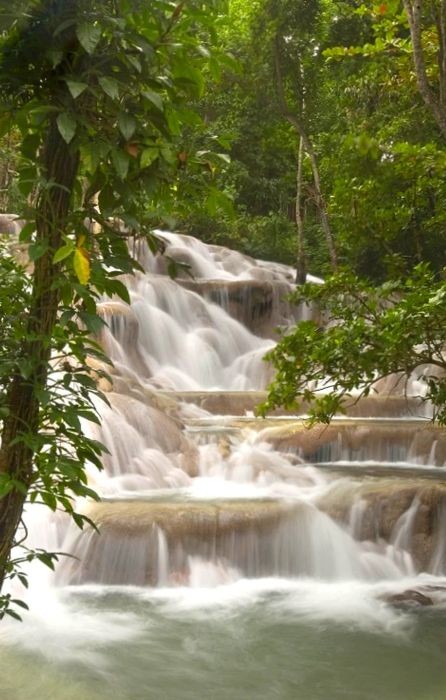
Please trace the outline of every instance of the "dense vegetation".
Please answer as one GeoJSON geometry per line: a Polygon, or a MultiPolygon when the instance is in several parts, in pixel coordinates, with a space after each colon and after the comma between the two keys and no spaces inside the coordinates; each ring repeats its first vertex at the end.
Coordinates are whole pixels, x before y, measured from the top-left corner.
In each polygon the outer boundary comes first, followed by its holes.
{"type": "MultiPolygon", "coordinates": [[[[8,238],[2,240],[0,311],[1,320],[0,387],[1,446],[0,456],[0,581],[17,576],[26,583],[20,564],[36,557],[52,566],[53,553],[26,550],[26,531],[20,519],[26,499],[68,512],[81,527],[84,518],[74,511],[74,496],[95,496],[88,486],[85,471],[87,461],[101,467],[101,445],[82,434],[80,419],[98,421],[93,397],[98,394],[89,365],[90,358],[103,353],[91,338],[103,325],[96,312],[96,300],[101,293],[130,299],[119,275],[139,268],[128,243],[143,236],[154,251],[158,245],[153,226],[171,223],[178,210],[185,210],[209,178],[209,163],[219,155],[194,153],[185,141],[184,126],[192,126],[197,135],[204,125],[199,115],[188,106],[202,94],[207,64],[217,64],[216,53],[207,48],[220,3],[189,2],[187,8],[158,0],[147,9],[146,2],[103,0],[24,0],[1,13],[0,75],[1,129],[9,149],[4,150],[3,177],[10,203],[19,206],[18,213],[27,223],[19,236],[33,266],[28,275],[8,251],[8,238]],[[11,559],[11,549],[20,542],[25,550],[11,559]]],[[[16,614],[8,594],[0,598],[0,613],[16,614]]]]}
{"type": "Polygon", "coordinates": [[[221,240],[258,256],[280,259],[295,265],[299,247],[296,240],[300,221],[307,267],[312,273],[326,275],[332,267],[321,215],[325,208],[340,264],[375,282],[411,271],[415,264],[428,260],[438,272],[445,263],[445,139],[434,112],[445,113],[444,2],[425,0],[420,20],[425,70],[433,103],[427,105],[417,83],[407,9],[412,3],[305,0],[263,0],[248,4],[233,0],[224,40],[239,62],[238,72],[224,71],[220,84],[207,91],[201,107],[206,117],[231,136],[231,165],[222,178],[222,185],[234,199],[236,217],[232,220],[208,215],[190,219],[189,228],[212,240],[221,240]],[[308,141],[299,171],[301,134],[308,141]],[[312,150],[318,166],[320,185],[316,183],[312,161],[312,150]]]}
{"type": "MultiPolygon", "coordinates": [[[[446,0],[390,0],[380,3],[367,0],[231,0],[229,10],[217,0],[182,2],[130,0],[23,0],[0,12],[0,211],[14,211],[28,222],[20,237],[33,263],[32,276],[16,262],[5,235],[1,241],[0,341],[0,580],[21,575],[21,562],[37,556],[51,565],[52,554],[27,551],[11,559],[11,549],[22,537],[19,521],[27,498],[69,512],[81,526],[82,518],[73,511],[72,495],[91,495],[84,471],[86,460],[99,465],[102,446],[82,436],[79,417],[97,421],[93,399],[96,391],[87,358],[102,352],[89,338],[102,324],[96,313],[97,294],[128,295],[118,276],[138,267],[128,248],[128,240],[143,235],[154,250],[159,245],[153,230],[158,226],[175,227],[212,242],[230,245],[255,256],[286,262],[296,267],[296,281],[303,282],[307,270],[327,277],[327,285],[299,287],[296,300],[314,303],[333,323],[324,331],[311,321],[288,334],[270,356],[279,371],[266,406],[312,402],[316,418],[327,421],[352,390],[370,391],[377,376],[400,371],[404,376],[426,362],[444,371],[443,351],[446,245],[446,0]],[[307,382],[327,379],[332,391],[321,396],[307,382]]],[[[446,386],[436,373],[426,372],[423,379],[439,419],[445,422],[446,386]]],[[[13,614],[8,596],[2,596],[3,610],[13,614]]]]}

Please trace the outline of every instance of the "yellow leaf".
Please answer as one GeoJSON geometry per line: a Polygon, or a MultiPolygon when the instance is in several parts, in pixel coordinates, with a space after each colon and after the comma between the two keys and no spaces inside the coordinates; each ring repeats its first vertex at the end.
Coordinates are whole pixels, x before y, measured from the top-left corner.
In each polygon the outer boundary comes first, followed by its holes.
{"type": "Polygon", "coordinates": [[[88,255],[87,251],[83,248],[76,248],[73,258],[73,264],[74,270],[78,279],[80,283],[85,285],[89,281],[90,275],[90,264],[88,255]]]}

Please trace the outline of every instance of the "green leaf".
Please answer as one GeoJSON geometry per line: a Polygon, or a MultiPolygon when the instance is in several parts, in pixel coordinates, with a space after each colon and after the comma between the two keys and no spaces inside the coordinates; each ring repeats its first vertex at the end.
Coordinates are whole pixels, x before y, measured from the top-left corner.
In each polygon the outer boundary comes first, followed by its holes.
{"type": "Polygon", "coordinates": [[[142,67],[140,62],[137,57],[133,56],[130,54],[127,58],[128,62],[136,69],[138,73],[142,73],[142,67]]]}
{"type": "Polygon", "coordinates": [[[21,242],[28,242],[30,239],[35,230],[35,224],[32,222],[28,222],[23,228],[21,232],[20,231],[19,240],[21,242]]]}
{"type": "Polygon", "coordinates": [[[84,516],[80,515],[80,514],[73,512],[71,516],[75,523],[79,528],[79,529],[83,529],[85,522],[84,516]]]}
{"type": "Polygon", "coordinates": [[[101,28],[97,25],[85,22],[77,26],[76,31],[77,38],[84,49],[89,55],[93,54],[96,47],[101,37],[101,28]]]}
{"type": "Polygon", "coordinates": [[[57,119],[57,123],[58,129],[62,137],[67,144],[71,142],[75,134],[77,125],[75,120],[73,116],[66,112],[64,112],[59,115],[57,119]]]}
{"type": "Polygon", "coordinates": [[[70,92],[73,98],[75,99],[83,93],[88,87],[87,83],[67,79],[66,82],[70,92]]]}
{"type": "Polygon", "coordinates": [[[119,99],[119,87],[118,83],[114,78],[106,77],[99,77],[98,82],[105,94],[106,94],[113,100],[119,99]]]}
{"type": "Polygon", "coordinates": [[[21,616],[19,614],[9,608],[5,610],[5,613],[9,616],[21,622],[22,620],[21,616]]]}
{"type": "Polygon", "coordinates": [[[19,168],[19,174],[18,187],[21,193],[26,197],[32,192],[36,184],[37,172],[35,165],[27,167],[19,168]]]}
{"type": "Polygon", "coordinates": [[[130,158],[128,154],[121,150],[113,150],[111,156],[114,167],[119,177],[123,180],[125,179],[128,173],[129,166],[130,162],[130,158]]]}
{"type": "Polygon", "coordinates": [[[122,300],[129,304],[130,304],[130,296],[127,288],[121,281],[116,279],[112,279],[107,281],[106,286],[106,292],[110,295],[115,294],[119,296],[122,300]]]}
{"type": "Polygon", "coordinates": [[[45,492],[41,492],[41,496],[43,503],[48,506],[51,510],[55,511],[57,507],[57,501],[54,495],[50,493],[45,492]]]}
{"type": "Polygon", "coordinates": [[[42,406],[46,406],[50,401],[52,397],[52,396],[50,392],[46,390],[41,388],[38,388],[34,391],[36,391],[36,395],[38,400],[42,406]]]}
{"type": "Polygon", "coordinates": [[[149,167],[159,156],[159,149],[155,147],[150,147],[143,150],[141,155],[140,164],[141,168],[149,167]]]}
{"type": "Polygon", "coordinates": [[[161,96],[157,93],[151,90],[148,90],[148,89],[143,91],[143,96],[147,98],[159,111],[163,112],[163,100],[161,96]]]}
{"type": "Polygon", "coordinates": [[[197,97],[201,97],[204,90],[204,79],[200,70],[187,63],[184,63],[175,69],[174,74],[176,81],[182,84],[190,85],[197,97]]]}
{"type": "Polygon", "coordinates": [[[101,191],[98,198],[100,210],[103,215],[112,212],[118,205],[119,201],[111,187],[107,185],[101,191]]]}
{"type": "Polygon", "coordinates": [[[37,152],[41,142],[39,134],[34,133],[30,133],[22,140],[21,149],[24,156],[28,159],[35,162],[37,156],[37,152]]]}
{"type": "Polygon", "coordinates": [[[38,550],[35,554],[38,560],[42,562],[45,565],[52,570],[54,570],[54,561],[58,561],[58,557],[54,553],[42,551],[38,550]]]}
{"type": "Polygon", "coordinates": [[[209,70],[212,77],[215,81],[219,81],[221,77],[221,68],[219,62],[214,58],[216,57],[211,56],[209,60],[209,70]]]}
{"type": "Polygon", "coordinates": [[[160,149],[160,153],[162,157],[166,162],[170,164],[174,164],[175,163],[177,158],[176,155],[172,149],[168,147],[163,147],[160,149]]]}
{"type": "Polygon", "coordinates": [[[74,244],[68,244],[64,246],[63,246],[56,251],[53,257],[53,262],[56,263],[60,262],[65,259],[74,252],[74,244]]]}
{"type": "Polygon", "coordinates": [[[50,49],[48,53],[48,56],[51,62],[53,69],[57,67],[61,62],[63,58],[64,55],[62,51],[57,49],[50,49]]]}
{"type": "MultiPolygon", "coordinates": [[[[90,333],[97,334],[104,328],[105,322],[101,317],[96,314],[92,314],[82,311],[78,314],[80,319],[85,325],[85,326],[90,333]]],[[[76,374],[76,382],[82,383],[81,376],[85,377],[85,375],[76,374]]]]}
{"type": "Polygon", "coordinates": [[[42,257],[48,249],[48,243],[47,239],[42,241],[38,241],[29,245],[28,250],[28,254],[31,261],[35,261],[42,257]]]}
{"type": "Polygon", "coordinates": [[[219,190],[215,188],[210,188],[208,194],[205,204],[207,210],[210,214],[214,216],[220,212],[222,212],[230,216],[233,212],[233,207],[231,199],[224,193],[219,190]]]}
{"type": "Polygon", "coordinates": [[[136,129],[136,122],[134,118],[126,112],[121,112],[118,116],[118,125],[119,129],[124,137],[128,141],[132,137],[136,129]]]}

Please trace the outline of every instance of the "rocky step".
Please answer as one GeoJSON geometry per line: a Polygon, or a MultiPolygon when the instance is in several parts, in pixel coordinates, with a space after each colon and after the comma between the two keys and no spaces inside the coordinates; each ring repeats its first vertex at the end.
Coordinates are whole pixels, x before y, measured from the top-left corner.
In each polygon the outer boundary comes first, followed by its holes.
{"type": "Polygon", "coordinates": [[[295,564],[292,560],[293,541],[284,534],[289,526],[306,508],[303,504],[271,500],[244,500],[222,501],[158,501],[150,500],[106,501],[88,504],[86,513],[96,524],[98,531],[91,530],[78,536],[71,544],[69,553],[76,558],[63,560],[59,568],[59,581],[65,584],[95,582],[110,584],[152,585],[178,584],[188,569],[190,557],[198,557],[206,561],[212,561],[222,569],[228,565],[239,567],[248,575],[270,575],[276,570],[286,574],[295,564]],[[281,553],[276,552],[275,541],[281,542],[281,553]]]}
{"type": "Polygon", "coordinates": [[[260,434],[260,438],[270,443],[276,450],[294,452],[305,461],[313,463],[374,461],[383,463],[396,462],[416,463],[421,465],[442,466],[446,463],[446,430],[425,420],[409,419],[373,419],[353,418],[334,421],[329,426],[319,425],[310,427],[303,421],[270,423],[260,434]]]}
{"type": "Polygon", "coordinates": [[[348,528],[354,537],[360,541],[379,542],[383,541],[397,545],[411,554],[417,571],[426,571],[437,574],[445,573],[446,567],[446,483],[428,483],[421,479],[378,479],[370,478],[355,482],[339,482],[318,501],[318,507],[339,523],[348,528]]]}
{"type": "MultiPolygon", "coordinates": [[[[212,414],[219,415],[242,416],[248,414],[254,415],[257,406],[267,399],[267,391],[185,391],[181,392],[167,391],[160,391],[159,393],[175,400],[196,405],[212,414]]],[[[427,415],[427,408],[425,404],[417,399],[388,395],[367,396],[357,402],[346,401],[345,405],[346,415],[353,417],[405,417],[422,418],[427,415]]],[[[270,416],[306,415],[309,407],[302,402],[298,412],[281,408],[270,412],[270,416]]]]}

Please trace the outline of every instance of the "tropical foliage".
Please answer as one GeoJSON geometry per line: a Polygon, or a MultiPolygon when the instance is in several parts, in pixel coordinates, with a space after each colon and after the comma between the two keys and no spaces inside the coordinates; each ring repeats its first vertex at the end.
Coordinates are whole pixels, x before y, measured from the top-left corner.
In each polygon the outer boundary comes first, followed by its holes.
{"type": "MultiPolygon", "coordinates": [[[[14,184],[21,196],[20,217],[28,222],[19,237],[29,256],[28,275],[3,248],[1,263],[2,292],[0,298],[2,346],[0,360],[1,449],[0,456],[0,581],[17,576],[26,581],[20,567],[23,561],[37,557],[51,566],[54,553],[28,551],[10,556],[15,544],[23,543],[22,509],[28,499],[68,512],[81,527],[84,517],[75,513],[75,496],[95,496],[86,483],[85,465],[89,461],[100,468],[102,446],[83,435],[81,420],[98,421],[94,400],[99,394],[89,366],[89,358],[104,357],[93,339],[104,324],[95,310],[99,295],[117,295],[128,302],[128,293],[119,276],[139,268],[131,243],[142,237],[154,251],[160,246],[152,228],[173,223],[177,214],[186,211],[203,185],[213,185],[209,165],[218,155],[193,152],[185,137],[185,127],[204,128],[202,118],[190,108],[190,102],[199,98],[204,90],[206,66],[217,65],[216,52],[212,52],[213,22],[221,5],[217,2],[172,3],[162,0],[148,4],[139,0],[23,0],[1,11],[0,76],[0,127],[3,138],[19,144],[8,167],[18,173],[14,184]]],[[[9,595],[2,595],[0,613],[16,615],[9,595]]]]}

